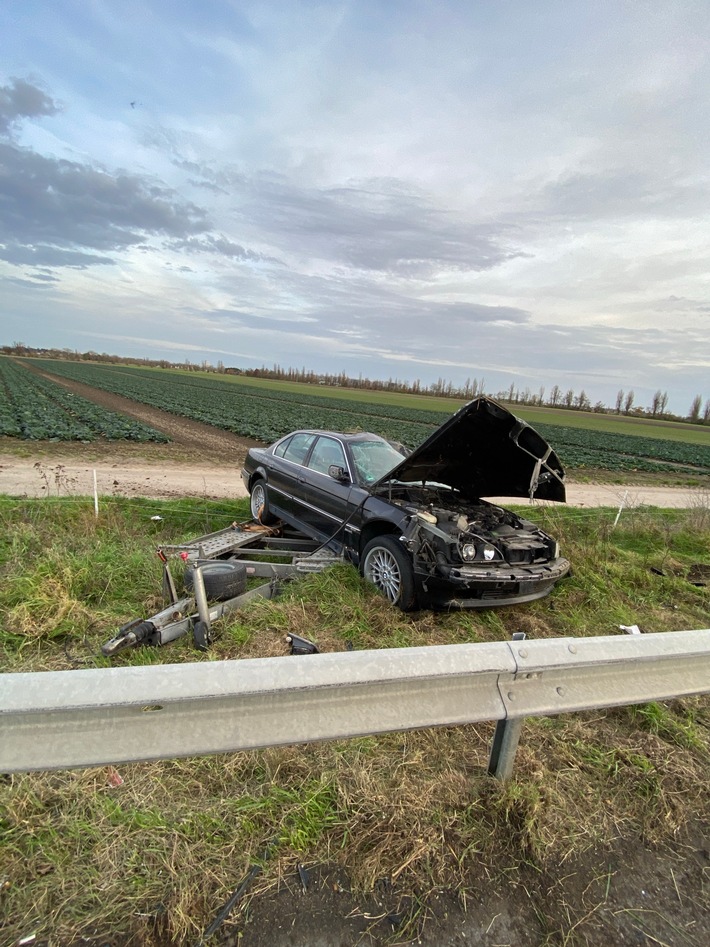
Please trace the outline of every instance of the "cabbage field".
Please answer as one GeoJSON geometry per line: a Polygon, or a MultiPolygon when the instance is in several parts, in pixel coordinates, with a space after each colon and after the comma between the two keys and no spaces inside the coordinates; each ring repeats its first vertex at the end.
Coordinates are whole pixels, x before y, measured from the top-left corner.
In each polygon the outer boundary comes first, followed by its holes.
{"type": "MultiPolygon", "coordinates": [[[[32,361],[43,370],[247,437],[269,443],[290,431],[302,427],[349,431],[356,430],[368,431],[415,446],[452,414],[449,410],[441,412],[362,400],[330,398],[324,395],[288,391],[242,383],[231,378],[210,377],[117,365],[101,365],[41,359],[32,361]]],[[[536,424],[536,429],[551,443],[566,467],[627,471],[669,472],[669,468],[710,475],[710,443],[705,445],[556,425],[536,424]]]]}
{"type": "Polygon", "coordinates": [[[125,416],[108,411],[52,382],[36,375],[15,362],[3,357],[0,361],[0,434],[31,440],[92,441],[102,438],[110,440],[168,441],[164,434],[125,416]]]}

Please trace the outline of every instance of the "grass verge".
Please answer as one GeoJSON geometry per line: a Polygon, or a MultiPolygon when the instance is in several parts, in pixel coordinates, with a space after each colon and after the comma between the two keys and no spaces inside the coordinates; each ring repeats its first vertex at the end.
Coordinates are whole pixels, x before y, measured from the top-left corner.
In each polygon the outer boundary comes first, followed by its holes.
{"type": "MultiPolygon", "coordinates": [[[[511,878],[521,866],[546,873],[589,850],[623,839],[659,841],[675,836],[690,819],[710,819],[710,700],[691,698],[598,712],[527,721],[512,780],[503,786],[484,775],[493,724],[438,729],[195,759],[0,778],[0,919],[8,944],[31,933],[51,943],[69,943],[82,936],[128,934],[144,945],[195,940],[254,861],[266,859],[254,891],[266,890],[303,861],[344,866],[356,888],[368,890],[385,880],[420,907],[432,891],[454,886],[464,895],[483,880],[511,878]]],[[[197,654],[186,637],[162,649],[145,649],[120,656],[115,663],[178,662],[285,654],[285,634],[304,634],[329,651],[507,639],[520,629],[532,637],[614,634],[620,624],[639,624],[645,633],[707,626],[710,594],[686,578],[693,563],[710,564],[710,518],[704,508],[687,511],[631,510],[613,527],[615,512],[548,508],[537,509],[532,516],[556,536],[573,564],[574,574],[543,601],[485,612],[405,615],[390,608],[345,565],[292,583],[278,599],[257,601],[219,625],[210,655],[197,654]]],[[[59,669],[107,665],[98,648],[123,621],[161,608],[158,543],[177,542],[247,517],[246,503],[108,499],[98,520],[89,501],[0,499],[0,660],[4,671],[59,669]]]]}

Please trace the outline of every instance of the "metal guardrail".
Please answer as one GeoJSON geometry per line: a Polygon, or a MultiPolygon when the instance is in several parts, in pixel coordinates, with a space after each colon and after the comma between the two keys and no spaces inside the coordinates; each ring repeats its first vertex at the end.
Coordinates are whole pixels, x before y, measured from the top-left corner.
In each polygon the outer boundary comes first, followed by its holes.
{"type": "Polygon", "coordinates": [[[710,692],[710,629],[642,635],[536,640],[320,654],[307,656],[69,671],[5,674],[0,677],[0,772],[46,770],[208,754],[441,725],[462,724],[486,720],[504,721],[494,742],[490,771],[502,779],[510,774],[519,724],[525,716],[557,714],[710,692]]]}

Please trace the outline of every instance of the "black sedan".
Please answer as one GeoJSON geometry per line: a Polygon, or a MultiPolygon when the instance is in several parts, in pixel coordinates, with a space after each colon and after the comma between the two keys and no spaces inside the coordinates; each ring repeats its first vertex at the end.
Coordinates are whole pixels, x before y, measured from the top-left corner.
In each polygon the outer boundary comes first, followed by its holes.
{"type": "Polygon", "coordinates": [[[420,607],[487,607],[531,601],[546,595],[569,570],[569,562],[559,556],[558,543],[535,524],[481,498],[487,496],[516,496],[565,501],[564,473],[556,454],[538,433],[499,404],[485,397],[466,404],[413,452],[373,434],[304,430],[292,432],[267,448],[251,448],[241,475],[251,497],[251,514],[266,525],[280,520],[348,557],[394,604],[406,611],[420,607]]]}

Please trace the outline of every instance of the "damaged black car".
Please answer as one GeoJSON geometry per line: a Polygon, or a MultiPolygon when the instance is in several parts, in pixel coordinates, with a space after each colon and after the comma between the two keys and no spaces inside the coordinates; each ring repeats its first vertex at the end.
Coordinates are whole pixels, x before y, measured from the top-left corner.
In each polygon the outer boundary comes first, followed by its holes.
{"type": "Polygon", "coordinates": [[[394,604],[406,612],[420,607],[479,608],[528,602],[545,596],[570,569],[569,561],[559,556],[558,542],[532,522],[482,498],[506,496],[565,502],[564,472],[555,452],[535,430],[491,399],[481,397],[465,405],[412,452],[375,434],[303,430],[289,434],[267,448],[251,448],[241,475],[250,494],[252,516],[265,524],[284,522],[349,559],[394,604]]]}

